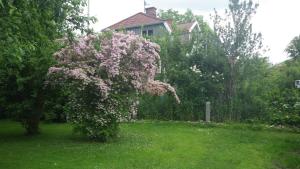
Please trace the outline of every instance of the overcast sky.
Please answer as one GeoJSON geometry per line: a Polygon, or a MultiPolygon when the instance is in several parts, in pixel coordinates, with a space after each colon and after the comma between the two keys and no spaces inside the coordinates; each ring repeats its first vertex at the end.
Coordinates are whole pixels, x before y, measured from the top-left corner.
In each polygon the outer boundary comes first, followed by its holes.
{"type": "MultiPolygon", "coordinates": [[[[272,63],[278,63],[288,58],[284,50],[292,38],[300,34],[300,0],[254,0],[260,4],[256,14],[252,21],[255,32],[261,32],[264,39],[263,43],[271,50],[266,53],[272,63]]],[[[98,22],[93,26],[96,31],[98,31],[128,17],[144,10],[144,0],[90,0],[90,14],[98,19],[98,22]]],[[[147,3],[157,8],[166,10],[171,8],[183,12],[189,8],[196,14],[203,15],[205,20],[210,23],[211,23],[209,15],[213,10],[215,8],[221,11],[225,9],[228,5],[228,0],[147,0],[147,3]]]]}

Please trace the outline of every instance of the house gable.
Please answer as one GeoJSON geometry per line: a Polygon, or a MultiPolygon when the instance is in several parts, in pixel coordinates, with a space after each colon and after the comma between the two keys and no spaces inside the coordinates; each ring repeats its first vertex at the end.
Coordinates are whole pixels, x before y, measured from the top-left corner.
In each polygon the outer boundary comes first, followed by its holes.
{"type": "Polygon", "coordinates": [[[197,21],[193,21],[193,22],[184,23],[182,24],[178,24],[178,26],[177,26],[179,30],[185,33],[190,33],[194,31],[192,30],[196,30],[200,31],[200,29],[199,25],[197,21]]]}
{"type": "MultiPolygon", "coordinates": [[[[166,20],[156,17],[156,8],[152,7],[148,8],[146,8],[146,13],[144,13],[140,12],[110,26],[104,29],[105,30],[109,29],[110,30],[120,31],[121,30],[134,32],[135,34],[146,35],[150,36],[153,35],[158,36],[163,34],[164,33],[172,33],[171,24],[172,26],[172,20],[166,20]]],[[[196,30],[200,31],[199,25],[197,21],[192,22],[179,24],[177,26],[184,36],[188,36],[188,39],[190,39],[191,33],[196,30]]]]}
{"type": "Polygon", "coordinates": [[[162,23],[165,21],[158,18],[155,18],[147,15],[141,12],[140,12],[121,21],[108,27],[109,29],[116,30],[125,28],[138,27],[144,25],[149,25],[162,23]]]}
{"type": "Polygon", "coordinates": [[[182,33],[181,34],[180,37],[182,41],[190,41],[192,38],[192,34],[195,32],[199,32],[200,30],[200,29],[199,25],[197,21],[192,21],[194,22],[185,23],[177,25],[178,30],[182,33]]]}
{"type": "Polygon", "coordinates": [[[157,17],[156,16],[156,8],[152,7],[148,8],[146,8],[146,13],[141,12],[129,17],[106,28],[104,30],[110,29],[111,30],[117,30],[115,31],[121,30],[132,31],[138,34],[142,34],[145,28],[147,32],[148,31],[152,31],[150,29],[151,26],[152,30],[153,31],[157,32],[155,34],[159,35],[159,32],[166,31],[169,33],[173,32],[172,31],[170,23],[172,23],[168,20],[164,20],[157,17]]]}

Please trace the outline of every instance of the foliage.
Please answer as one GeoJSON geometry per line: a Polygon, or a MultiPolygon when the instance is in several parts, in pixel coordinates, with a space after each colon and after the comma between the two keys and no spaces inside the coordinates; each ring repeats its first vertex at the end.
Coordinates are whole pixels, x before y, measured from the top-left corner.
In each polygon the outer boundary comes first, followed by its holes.
{"type": "Polygon", "coordinates": [[[90,35],[79,38],[76,42],[69,44],[54,55],[59,64],[49,68],[48,75],[50,83],[59,84],[66,84],[71,93],[68,105],[68,120],[75,124],[76,129],[81,132],[94,139],[99,139],[104,141],[116,135],[117,131],[117,122],[120,118],[121,112],[128,110],[130,106],[128,102],[130,97],[136,93],[146,92],[156,95],[161,95],[169,91],[174,95],[175,99],[179,102],[179,100],[174,89],[168,84],[154,80],[160,58],[158,53],[160,49],[158,45],[133,34],[109,33],[99,34],[101,35],[90,35]]]}
{"type": "Polygon", "coordinates": [[[300,58],[300,35],[296,37],[291,41],[286,49],[286,51],[289,55],[290,57],[295,58],[300,58]]]}
{"type": "Polygon", "coordinates": [[[271,74],[270,72],[271,66],[267,59],[268,58],[254,56],[253,58],[248,58],[238,63],[239,70],[238,74],[240,75],[237,80],[239,83],[237,86],[237,97],[238,99],[235,104],[235,111],[236,119],[239,119],[243,121],[251,119],[253,120],[266,121],[268,120],[268,100],[269,94],[272,89],[273,85],[270,79],[271,74]]]}
{"type": "Polygon", "coordinates": [[[296,80],[300,77],[300,61],[292,59],[280,64],[273,67],[271,71],[271,75],[270,80],[274,85],[272,89],[268,98],[269,104],[269,110],[271,121],[270,123],[283,125],[300,126],[300,104],[299,106],[300,100],[300,90],[294,87],[294,82],[296,80]]]}
{"type": "MultiPolygon", "coordinates": [[[[261,35],[252,32],[250,20],[255,11],[258,6],[250,2],[243,2],[233,1],[229,8],[232,11],[227,11],[227,18],[221,18],[219,15],[215,16],[217,29],[217,35],[204,23],[200,23],[201,31],[195,34],[191,43],[182,44],[175,34],[171,40],[165,37],[159,40],[155,39],[161,46],[162,67],[163,71],[159,78],[168,82],[176,86],[177,92],[181,99],[182,104],[178,105],[173,105],[168,96],[157,98],[152,98],[148,96],[143,97],[140,105],[139,118],[146,118],[182,120],[193,120],[204,119],[205,101],[212,101],[212,120],[217,121],[231,120],[254,121],[268,121],[272,119],[274,111],[274,107],[271,103],[275,96],[281,98],[285,98],[275,93],[278,89],[277,84],[285,82],[292,86],[295,76],[293,72],[294,79],[286,80],[277,75],[275,77],[272,72],[272,68],[267,58],[260,56],[261,50],[261,35]],[[235,83],[234,87],[236,91],[233,103],[228,102],[228,92],[230,92],[230,83],[231,71],[234,71],[234,79],[235,83]],[[234,107],[233,113],[229,111],[230,105],[234,107]],[[234,64],[231,64],[230,59],[235,59],[234,64]],[[230,15],[230,12],[235,14],[234,18],[230,15]],[[243,39],[234,38],[239,36],[243,39]],[[236,26],[231,26],[234,22],[236,26]],[[243,29],[241,33],[238,29],[243,29]],[[231,46],[227,44],[237,44],[231,46]],[[243,20],[245,24],[240,23],[243,20]],[[220,27],[226,25],[227,23],[227,27],[220,27]],[[234,65],[234,69],[230,68],[234,65]]],[[[178,23],[188,21],[183,18],[190,18],[182,15],[172,9],[167,11],[161,11],[160,15],[166,19],[172,18],[178,23]]],[[[290,67],[289,72],[294,68],[290,67]]],[[[297,70],[296,65],[294,71],[297,70]]],[[[284,77],[289,77],[285,74],[284,77]]]]}
{"type": "MultiPolygon", "coordinates": [[[[295,89],[294,82],[299,76],[299,63],[297,59],[293,59],[284,63],[278,65],[272,66],[266,57],[261,56],[262,50],[261,35],[252,32],[251,18],[255,12],[258,5],[254,4],[250,1],[232,1],[224,19],[216,13],[215,19],[216,33],[211,30],[204,22],[200,23],[201,31],[193,35],[193,40],[189,43],[182,43],[176,35],[172,35],[172,38],[162,37],[153,40],[160,44],[162,50],[161,54],[162,60],[162,73],[158,78],[164,80],[176,87],[178,95],[179,95],[183,104],[177,105],[173,104],[169,96],[165,96],[158,98],[144,96],[140,102],[139,113],[139,118],[150,118],[168,120],[195,120],[204,119],[205,101],[212,101],[212,121],[219,121],[233,120],[246,121],[260,121],[269,122],[275,124],[299,126],[299,110],[297,106],[299,101],[299,90],[295,89]],[[234,98],[230,100],[230,92],[234,92],[234,98]]],[[[188,22],[191,15],[184,16],[173,10],[167,11],[161,11],[160,16],[166,19],[173,19],[175,23],[188,22]]],[[[296,44],[297,37],[289,44],[296,44]]]]}
{"type": "MultiPolygon", "coordinates": [[[[171,21],[172,25],[172,34],[175,35],[180,36],[182,33],[182,31],[177,27],[179,23],[180,24],[187,23],[197,21],[201,28],[201,30],[210,31],[212,34],[213,32],[210,28],[207,23],[203,21],[203,16],[199,15],[196,15],[189,9],[188,8],[184,14],[180,14],[178,11],[171,9],[167,9],[169,10],[160,10],[158,15],[159,15],[160,18],[163,19],[171,21]]],[[[195,32],[194,30],[193,32],[195,32]]]]}
{"type": "Polygon", "coordinates": [[[72,35],[74,30],[86,31],[87,22],[93,21],[82,14],[85,0],[56,0],[52,1],[38,0],[19,0],[17,1],[9,0],[7,1],[1,1],[0,22],[0,76],[0,104],[5,105],[4,110],[6,112],[22,121],[27,131],[27,134],[36,134],[38,131],[39,120],[42,115],[42,111],[46,93],[43,88],[44,84],[44,79],[48,69],[55,62],[52,58],[52,54],[60,47],[56,42],[55,39],[68,35],[72,35]]]}
{"type": "Polygon", "coordinates": [[[169,10],[160,10],[158,15],[160,16],[158,17],[162,19],[173,20],[171,21],[177,24],[183,23],[192,22],[196,20],[200,23],[204,22],[203,21],[203,17],[200,15],[194,15],[192,11],[189,9],[188,8],[184,14],[180,14],[178,11],[171,9],[167,9],[169,10]]]}
{"type": "Polygon", "coordinates": [[[224,109],[225,105],[224,99],[225,95],[224,80],[226,71],[226,67],[224,53],[221,46],[220,42],[214,33],[212,33],[211,29],[208,29],[205,24],[201,28],[201,32],[194,35],[194,40],[191,51],[188,55],[188,60],[190,69],[197,75],[194,78],[196,81],[198,92],[205,96],[201,99],[202,105],[201,110],[204,112],[205,109],[204,102],[209,101],[212,103],[212,108],[213,114],[212,119],[216,121],[223,121],[225,118],[224,113],[225,113],[224,109]]]}
{"type": "Polygon", "coordinates": [[[223,120],[222,113],[224,104],[222,102],[223,93],[224,89],[223,85],[224,61],[224,56],[217,38],[212,32],[212,30],[204,24],[201,24],[201,31],[193,35],[193,39],[189,42],[182,43],[179,35],[175,33],[171,37],[169,36],[154,38],[152,40],[158,43],[161,47],[162,71],[158,78],[171,84],[176,87],[176,91],[181,99],[181,104],[179,105],[174,104],[172,98],[166,95],[159,98],[151,97],[147,95],[143,96],[140,102],[138,114],[139,118],[151,118],[169,120],[194,120],[204,119],[205,101],[209,101],[213,102],[214,108],[214,120],[223,120]]]}
{"type": "Polygon", "coordinates": [[[70,94],[67,89],[59,88],[58,86],[54,87],[53,87],[48,86],[44,89],[48,92],[46,96],[45,95],[45,100],[43,110],[43,115],[42,119],[46,121],[47,122],[53,122],[57,123],[66,122],[66,105],[70,94]]]}
{"type": "Polygon", "coordinates": [[[226,86],[226,96],[228,104],[229,120],[239,120],[240,116],[236,114],[238,111],[234,109],[238,104],[239,98],[237,98],[237,88],[239,83],[237,80],[239,76],[244,76],[238,74],[239,70],[239,65],[243,65],[243,61],[256,56],[259,56],[262,48],[261,35],[260,33],[253,33],[252,30],[251,17],[255,14],[258,4],[254,4],[252,0],[247,1],[233,0],[229,0],[229,9],[225,11],[225,17],[221,17],[215,10],[215,15],[213,16],[214,22],[214,30],[220,40],[227,59],[228,69],[226,76],[225,74],[226,86]]]}

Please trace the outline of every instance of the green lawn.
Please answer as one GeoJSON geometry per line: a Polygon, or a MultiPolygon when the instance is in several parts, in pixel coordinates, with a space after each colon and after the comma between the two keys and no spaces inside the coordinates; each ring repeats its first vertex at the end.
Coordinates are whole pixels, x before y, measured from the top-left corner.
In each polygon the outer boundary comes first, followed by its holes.
{"type": "Polygon", "coordinates": [[[80,169],[129,169],[134,168],[141,169],[145,168],[178,169],[247,169],[265,169],[272,168],[276,169],[289,168],[300,168],[300,134],[294,132],[262,129],[259,127],[248,127],[245,125],[225,125],[220,126],[200,124],[194,124],[182,122],[147,122],[127,123],[121,125],[120,137],[115,140],[108,143],[101,143],[89,141],[78,136],[72,134],[72,126],[65,124],[44,124],[41,126],[42,130],[42,134],[32,137],[23,136],[23,129],[18,123],[6,121],[0,121],[0,169],[49,169],[53,168],[80,169]]]}

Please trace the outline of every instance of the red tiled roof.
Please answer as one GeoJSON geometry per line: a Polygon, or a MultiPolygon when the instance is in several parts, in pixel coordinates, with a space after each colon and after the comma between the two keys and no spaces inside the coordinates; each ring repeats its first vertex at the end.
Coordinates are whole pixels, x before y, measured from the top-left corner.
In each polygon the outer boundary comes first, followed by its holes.
{"type": "MultiPolygon", "coordinates": [[[[115,30],[125,28],[129,28],[136,27],[144,25],[150,25],[154,24],[165,23],[167,24],[169,28],[172,28],[172,21],[171,19],[165,20],[155,17],[149,15],[141,12],[139,13],[138,13],[112,25],[104,29],[104,30],[107,29],[115,30]]],[[[189,32],[192,27],[195,23],[195,21],[193,22],[178,24],[177,27],[180,31],[185,32],[189,32]]]]}
{"type": "Polygon", "coordinates": [[[148,25],[162,23],[166,21],[161,19],[153,17],[141,12],[140,12],[123,20],[108,27],[110,29],[114,29],[112,30],[118,29],[132,27],[144,25],[148,25]]]}

